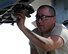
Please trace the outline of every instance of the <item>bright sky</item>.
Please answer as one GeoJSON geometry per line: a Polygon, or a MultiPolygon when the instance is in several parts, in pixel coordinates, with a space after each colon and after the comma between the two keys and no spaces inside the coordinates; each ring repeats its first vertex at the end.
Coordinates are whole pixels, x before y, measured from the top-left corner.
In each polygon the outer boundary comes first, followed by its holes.
{"type": "MultiPolygon", "coordinates": [[[[16,22],[13,27],[11,24],[4,24],[0,25],[0,54],[30,54],[29,40],[22,32],[20,29],[19,31],[19,29],[16,24],[16,22]]],[[[32,14],[32,18],[27,18],[26,21],[25,26],[31,30],[35,27],[30,23],[35,20],[34,14],[32,14]]]]}

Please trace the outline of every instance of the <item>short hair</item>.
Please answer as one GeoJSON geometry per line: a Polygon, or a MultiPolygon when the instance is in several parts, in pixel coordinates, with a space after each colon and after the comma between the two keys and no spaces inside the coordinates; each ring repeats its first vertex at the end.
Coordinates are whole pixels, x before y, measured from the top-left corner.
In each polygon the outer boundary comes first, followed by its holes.
{"type": "Polygon", "coordinates": [[[46,5],[41,5],[38,9],[38,10],[46,7],[49,8],[49,12],[54,16],[56,16],[56,12],[54,8],[52,6],[46,5]]]}

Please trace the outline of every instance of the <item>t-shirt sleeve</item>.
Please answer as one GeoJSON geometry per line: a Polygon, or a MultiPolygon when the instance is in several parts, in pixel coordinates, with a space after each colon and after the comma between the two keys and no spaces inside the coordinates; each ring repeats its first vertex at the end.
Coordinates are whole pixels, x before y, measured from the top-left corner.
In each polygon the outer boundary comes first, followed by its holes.
{"type": "Polygon", "coordinates": [[[65,44],[68,43],[68,30],[66,29],[62,29],[62,30],[59,36],[62,38],[63,38],[65,44]]]}
{"type": "Polygon", "coordinates": [[[59,27],[55,28],[53,32],[51,33],[54,35],[60,36],[64,41],[64,44],[68,43],[68,32],[67,28],[63,27],[57,28],[59,27]]]}

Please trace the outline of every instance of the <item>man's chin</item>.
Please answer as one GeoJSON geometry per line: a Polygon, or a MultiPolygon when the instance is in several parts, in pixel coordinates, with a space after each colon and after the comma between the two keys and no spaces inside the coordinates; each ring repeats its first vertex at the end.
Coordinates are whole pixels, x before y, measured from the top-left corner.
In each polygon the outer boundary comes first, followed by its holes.
{"type": "Polygon", "coordinates": [[[39,29],[40,32],[44,33],[46,31],[43,29],[39,29]]]}

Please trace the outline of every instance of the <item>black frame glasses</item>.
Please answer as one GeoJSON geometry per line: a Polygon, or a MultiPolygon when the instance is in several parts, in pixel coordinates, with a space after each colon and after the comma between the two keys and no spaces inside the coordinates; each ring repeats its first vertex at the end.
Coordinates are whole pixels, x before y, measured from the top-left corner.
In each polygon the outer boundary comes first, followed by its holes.
{"type": "Polygon", "coordinates": [[[55,16],[51,16],[41,15],[43,16],[36,15],[36,20],[42,19],[41,20],[49,19],[50,18],[55,16]]]}

